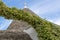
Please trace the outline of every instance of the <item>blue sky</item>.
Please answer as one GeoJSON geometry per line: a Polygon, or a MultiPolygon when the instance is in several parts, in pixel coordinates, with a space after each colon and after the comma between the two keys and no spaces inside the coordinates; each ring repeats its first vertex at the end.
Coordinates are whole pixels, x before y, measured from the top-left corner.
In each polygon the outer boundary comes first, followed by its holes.
{"type": "MultiPolygon", "coordinates": [[[[35,12],[35,13],[41,17],[54,23],[60,25],[60,0],[26,0],[28,8],[35,12]]],[[[9,7],[15,7],[21,9],[23,9],[25,0],[3,0],[4,3],[9,7]]],[[[0,25],[7,25],[8,21],[11,23],[11,21],[9,20],[6,21],[7,20],[1,17],[0,18],[0,25]],[[5,24],[4,20],[5,21],[7,22],[5,24]]],[[[7,26],[2,27],[5,28],[7,26]]],[[[0,27],[0,29],[1,29],[1,28],[0,27]]]]}
{"type": "Polygon", "coordinates": [[[0,30],[6,30],[12,21],[13,20],[8,20],[3,17],[0,16],[0,30]]]}

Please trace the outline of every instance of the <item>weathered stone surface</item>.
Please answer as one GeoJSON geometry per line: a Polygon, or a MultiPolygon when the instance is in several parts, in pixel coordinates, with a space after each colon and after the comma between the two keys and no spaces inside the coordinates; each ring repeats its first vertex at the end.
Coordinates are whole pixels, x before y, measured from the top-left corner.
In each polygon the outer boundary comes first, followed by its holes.
{"type": "Polygon", "coordinates": [[[0,32],[0,40],[38,40],[36,31],[33,29],[31,25],[30,25],[26,22],[19,20],[21,21],[17,20],[13,20],[11,24],[10,25],[7,30],[1,31],[0,32]]]}
{"type": "Polygon", "coordinates": [[[30,27],[29,29],[23,31],[30,35],[31,39],[34,40],[38,40],[38,36],[36,35],[38,35],[34,28],[30,27]]]}
{"type": "Polygon", "coordinates": [[[8,30],[14,29],[18,30],[17,29],[21,31],[29,28],[29,27],[33,27],[26,22],[21,20],[20,21],[16,20],[13,20],[13,21],[9,27],[8,30]]]}
{"type": "Polygon", "coordinates": [[[0,31],[0,40],[32,40],[29,35],[24,32],[20,31],[12,30],[7,30],[3,31],[0,31]]]}
{"type": "Polygon", "coordinates": [[[0,40],[32,40],[28,34],[22,31],[24,30],[30,27],[30,26],[27,25],[29,24],[23,21],[13,20],[13,21],[10,25],[7,30],[0,30],[0,40]]]}

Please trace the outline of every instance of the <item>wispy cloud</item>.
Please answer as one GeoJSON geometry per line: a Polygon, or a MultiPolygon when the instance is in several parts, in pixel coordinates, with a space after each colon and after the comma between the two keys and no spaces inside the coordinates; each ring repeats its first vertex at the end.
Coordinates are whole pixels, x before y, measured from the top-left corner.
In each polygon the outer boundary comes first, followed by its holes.
{"type": "Polygon", "coordinates": [[[54,12],[60,9],[60,0],[50,0],[48,1],[46,0],[40,3],[39,2],[36,4],[32,6],[32,10],[34,11],[39,14],[44,14],[48,12],[54,12]],[[37,11],[38,12],[36,12],[36,11],[37,11]]]}
{"type": "Polygon", "coordinates": [[[60,18],[55,18],[57,19],[46,19],[49,20],[51,22],[56,23],[54,24],[60,25],[60,18]]]}
{"type": "Polygon", "coordinates": [[[59,17],[60,13],[60,0],[44,0],[42,1],[37,3],[32,6],[31,9],[37,14],[43,18],[46,18],[48,20],[54,22],[52,23],[60,24],[60,20],[59,22],[60,18],[60,15],[59,17]]]}
{"type": "Polygon", "coordinates": [[[60,18],[58,19],[56,19],[55,22],[56,24],[60,25],[60,18]]]}

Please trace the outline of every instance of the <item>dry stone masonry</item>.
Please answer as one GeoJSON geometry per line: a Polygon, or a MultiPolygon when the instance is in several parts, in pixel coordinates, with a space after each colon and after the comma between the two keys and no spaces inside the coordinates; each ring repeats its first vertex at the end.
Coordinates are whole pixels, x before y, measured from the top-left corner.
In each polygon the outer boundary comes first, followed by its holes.
{"type": "Polygon", "coordinates": [[[11,24],[9,26],[7,30],[0,30],[0,40],[38,40],[37,34],[35,30],[33,29],[35,28],[31,28],[33,27],[26,22],[19,20],[21,21],[17,20],[13,20],[11,24]]]}

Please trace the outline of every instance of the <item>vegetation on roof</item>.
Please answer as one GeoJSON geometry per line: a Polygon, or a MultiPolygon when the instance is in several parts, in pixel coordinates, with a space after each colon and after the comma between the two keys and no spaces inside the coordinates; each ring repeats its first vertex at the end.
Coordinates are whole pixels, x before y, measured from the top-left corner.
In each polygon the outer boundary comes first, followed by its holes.
{"type": "Polygon", "coordinates": [[[34,27],[32,28],[36,28],[34,29],[36,30],[38,34],[39,40],[60,40],[60,26],[59,26],[48,21],[39,17],[40,16],[33,15],[33,12],[32,14],[29,12],[24,12],[23,10],[15,8],[16,7],[11,8],[7,7],[3,2],[0,2],[0,16],[2,16],[6,18],[7,19],[20,20],[22,20],[27,22],[34,27]]]}

